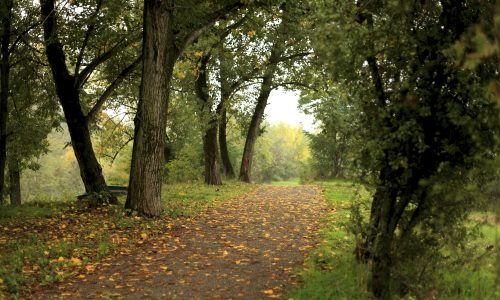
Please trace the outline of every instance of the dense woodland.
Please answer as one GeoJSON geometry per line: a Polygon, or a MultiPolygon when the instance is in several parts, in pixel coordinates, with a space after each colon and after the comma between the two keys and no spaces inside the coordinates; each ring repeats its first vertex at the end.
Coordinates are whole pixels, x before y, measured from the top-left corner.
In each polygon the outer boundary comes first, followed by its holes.
{"type": "MultiPolygon", "coordinates": [[[[179,184],[203,182],[207,186],[229,186],[236,181],[261,183],[299,179],[302,184],[331,179],[347,180],[357,187],[349,201],[348,231],[354,241],[346,253],[354,258],[355,264],[367,267],[371,276],[362,284],[373,298],[436,299],[432,284],[438,274],[430,267],[465,264],[478,229],[471,224],[471,214],[499,215],[500,82],[499,77],[500,2],[493,0],[385,0],[332,1],[186,0],[80,0],[2,0],[0,6],[0,211],[43,201],[63,200],[77,202],[90,212],[112,204],[139,218],[162,218],[166,213],[164,204],[173,201],[161,193],[179,184]],[[317,129],[311,132],[282,123],[272,124],[266,120],[266,107],[272,92],[277,89],[300,92],[300,110],[315,117],[317,129]],[[109,190],[110,185],[128,186],[126,198],[118,198],[109,190]]],[[[487,275],[493,286],[500,286],[498,238],[485,254],[496,264],[496,275],[487,275]]]]}

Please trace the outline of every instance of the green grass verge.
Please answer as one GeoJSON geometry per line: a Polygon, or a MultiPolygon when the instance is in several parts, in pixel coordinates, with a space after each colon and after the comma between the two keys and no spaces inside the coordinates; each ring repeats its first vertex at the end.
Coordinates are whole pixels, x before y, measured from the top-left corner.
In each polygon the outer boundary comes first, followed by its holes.
{"type": "Polygon", "coordinates": [[[3,206],[0,210],[0,300],[7,296],[15,298],[34,284],[44,284],[61,280],[67,276],[89,272],[105,257],[120,252],[126,251],[161,233],[180,217],[193,217],[200,212],[251,191],[256,185],[228,182],[221,186],[207,186],[202,183],[188,184],[170,184],[163,187],[162,198],[165,214],[159,219],[144,219],[140,217],[127,215],[121,205],[101,208],[91,211],[79,209],[74,200],[48,201],[33,202],[17,207],[3,206]]]}
{"type": "Polygon", "coordinates": [[[307,259],[303,269],[298,272],[304,283],[302,287],[291,291],[288,297],[295,299],[368,299],[369,295],[366,290],[368,270],[366,266],[357,263],[353,255],[353,251],[355,244],[354,238],[348,229],[350,217],[349,209],[351,201],[355,196],[358,188],[348,181],[340,181],[320,182],[316,183],[323,189],[325,198],[331,210],[324,220],[324,226],[320,233],[320,244],[307,259]]]}
{"type": "MultiPolygon", "coordinates": [[[[307,259],[303,268],[298,272],[304,282],[301,287],[290,292],[287,298],[301,299],[371,299],[367,289],[369,270],[368,266],[357,263],[353,255],[355,244],[354,235],[349,231],[350,221],[350,206],[357,193],[361,193],[361,199],[368,199],[369,195],[363,189],[359,189],[350,182],[337,180],[315,183],[323,189],[325,198],[331,210],[324,220],[324,226],[320,233],[320,244],[307,259]]],[[[500,273],[500,267],[499,242],[500,234],[498,223],[492,224],[483,220],[492,220],[491,213],[473,213],[470,226],[478,225],[482,235],[479,239],[470,242],[470,246],[475,246],[482,251],[466,262],[449,266],[445,269],[435,269],[437,280],[433,284],[436,291],[437,299],[500,299],[500,292],[498,284],[500,273]]],[[[405,299],[420,299],[408,295],[405,299]]]]}

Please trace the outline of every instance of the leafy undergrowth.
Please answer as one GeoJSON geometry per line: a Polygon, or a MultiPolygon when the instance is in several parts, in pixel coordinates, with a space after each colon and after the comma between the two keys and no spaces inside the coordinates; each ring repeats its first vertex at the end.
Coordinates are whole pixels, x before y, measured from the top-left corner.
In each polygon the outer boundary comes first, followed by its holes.
{"type": "Polygon", "coordinates": [[[358,189],[351,183],[347,181],[333,181],[316,183],[323,189],[326,200],[331,209],[324,221],[324,226],[320,234],[322,238],[319,245],[306,261],[304,268],[299,273],[304,283],[302,287],[291,292],[288,297],[295,299],[368,299],[368,294],[366,290],[368,270],[366,266],[357,263],[353,254],[355,243],[354,236],[349,232],[350,212],[350,204],[358,189]]]}
{"type": "Polygon", "coordinates": [[[130,252],[134,247],[159,234],[166,228],[171,228],[179,217],[191,217],[200,212],[228,200],[249,192],[255,186],[241,183],[227,183],[217,187],[206,186],[202,184],[178,184],[165,186],[162,197],[165,213],[161,219],[144,219],[136,215],[128,216],[120,205],[104,207],[89,211],[79,208],[74,201],[45,202],[31,203],[16,208],[4,207],[0,213],[0,300],[3,294],[15,296],[33,284],[44,284],[58,281],[70,275],[84,276],[82,271],[91,271],[99,264],[104,264],[113,254],[130,252]]]}
{"type": "MultiPolygon", "coordinates": [[[[361,199],[368,199],[368,194],[347,181],[319,182],[331,210],[324,222],[324,226],[321,232],[322,239],[320,244],[307,260],[303,269],[298,272],[303,281],[302,287],[291,292],[288,298],[297,299],[370,299],[370,295],[367,289],[369,274],[368,266],[357,263],[354,254],[355,243],[354,236],[349,229],[351,225],[350,216],[350,206],[357,193],[361,193],[361,199]]],[[[445,268],[434,270],[437,280],[433,282],[434,288],[428,299],[500,299],[500,291],[494,280],[500,280],[500,256],[499,252],[500,227],[495,217],[490,213],[476,213],[472,215],[470,226],[478,226],[481,234],[479,238],[471,242],[468,246],[480,250],[461,263],[449,265],[445,268]]],[[[419,299],[423,297],[405,296],[405,299],[419,299]]]]}

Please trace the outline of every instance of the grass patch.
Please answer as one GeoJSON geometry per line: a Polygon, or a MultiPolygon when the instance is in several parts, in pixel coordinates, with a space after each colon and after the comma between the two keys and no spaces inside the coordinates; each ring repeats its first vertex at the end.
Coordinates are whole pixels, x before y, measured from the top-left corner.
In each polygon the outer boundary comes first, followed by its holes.
{"type": "Polygon", "coordinates": [[[200,212],[251,191],[256,186],[252,185],[231,182],[215,187],[202,184],[170,184],[163,187],[162,197],[165,214],[159,219],[144,219],[138,216],[127,215],[121,205],[98,208],[90,211],[78,208],[75,201],[32,202],[20,207],[2,207],[0,214],[0,299],[11,297],[18,297],[31,286],[37,284],[45,284],[58,281],[68,276],[78,275],[83,276],[94,271],[95,267],[108,257],[120,253],[128,253],[146,240],[165,232],[180,217],[193,217],[200,212]]]}
{"type": "Polygon", "coordinates": [[[299,178],[294,178],[284,181],[273,181],[269,183],[270,185],[277,186],[293,186],[300,185],[301,183],[299,178]]]}
{"type": "Polygon", "coordinates": [[[209,208],[212,208],[225,201],[247,193],[254,189],[255,185],[233,181],[229,181],[219,186],[211,186],[201,183],[180,184],[164,185],[162,191],[163,206],[166,214],[171,217],[190,217],[209,208]]]}
{"type": "Polygon", "coordinates": [[[289,297],[295,299],[369,299],[369,295],[366,290],[368,270],[367,266],[359,264],[355,261],[353,254],[355,243],[353,236],[349,231],[350,212],[349,208],[352,200],[358,192],[358,188],[348,181],[340,180],[336,181],[322,182],[317,183],[323,190],[325,198],[331,210],[324,220],[324,226],[320,233],[321,240],[319,245],[307,259],[303,269],[298,272],[304,283],[302,287],[290,292],[289,297]]]}

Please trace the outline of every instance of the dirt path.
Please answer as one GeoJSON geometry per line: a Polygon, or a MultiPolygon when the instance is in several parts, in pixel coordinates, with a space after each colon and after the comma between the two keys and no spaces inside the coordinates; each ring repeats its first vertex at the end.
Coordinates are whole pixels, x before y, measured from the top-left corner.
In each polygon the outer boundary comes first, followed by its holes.
{"type": "Polygon", "coordinates": [[[111,299],[261,299],[267,297],[278,297],[288,290],[296,283],[293,274],[293,269],[300,266],[314,244],[314,235],[322,212],[327,208],[318,188],[310,186],[276,187],[271,186],[264,186],[240,199],[228,202],[216,209],[208,211],[173,228],[166,228],[164,235],[148,241],[131,253],[117,256],[102,264],[90,273],[73,277],[53,286],[36,288],[27,298],[40,299],[111,299]]]}

